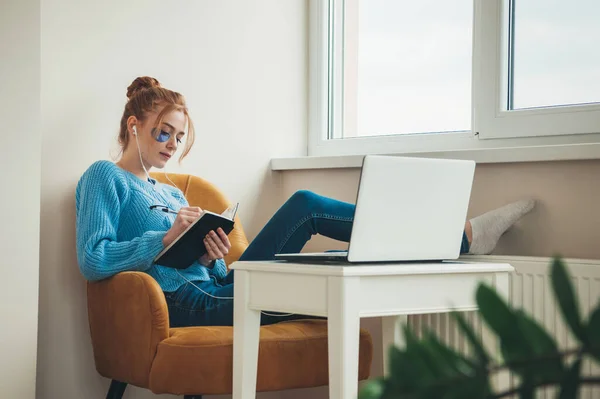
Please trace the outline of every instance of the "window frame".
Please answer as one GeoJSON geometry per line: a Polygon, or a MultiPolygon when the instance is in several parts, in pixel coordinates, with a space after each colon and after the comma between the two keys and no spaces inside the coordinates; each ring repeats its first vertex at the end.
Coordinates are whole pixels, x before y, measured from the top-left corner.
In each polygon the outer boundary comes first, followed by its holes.
{"type": "Polygon", "coordinates": [[[502,92],[508,63],[502,55],[508,53],[508,39],[501,29],[508,23],[510,12],[508,5],[513,1],[492,0],[475,0],[475,19],[480,21],[474,25],[478,30],[474,32],[474,42],[477,46],[477,61],[482,61],[473,64],[475,73],[473,97],[473,104],[480,104],[474,113],[473,128],[481,140],[526,137],[541,137],[600,133],[600,103],[510,110],[504,110],[507,100],[502,92]]]}
{"type": "Polygon", "coordinates": [[[309,87],[307,156],[363,155],[377,153],[382,154],[455,153],[486,152],[494,149],[531,148],[531,160],[539,159],[536,148],[593,144],[600,144],[600,104],[588,105],[575,105],[534,109],[503,111],[500,107],[502,98],[500,94],[503,81],[502,51],[507,44],[501,30],[508,11],[505,0],[473,0],[473,34],[472,91],[472,110],[471,122],[472,130],[460,132],[415,134],[383,136],[334,138],[341,136],[337,127],[352,126],[352,121],[344,117],[341,101],[343,94],[344,71],[339,67],[340,62],[333,63],[338,68],[334,74],[330,69],[330,57],[344,57],[343,41],[338,40],[340,36],[344,38],[343,26],[339,23],[345,1],[357,8],[358,0],[309,0],[309,87]],[[329,100],[334,105],[333,118],[329,116],[330,111],[329,100]],[[335,29],[336,36],[330,37],[330,29],[335,29]],[[329,13],[330,6],[338,12],[329,13]],[[331,44],[334,52],[328,52],[331,44]]]}

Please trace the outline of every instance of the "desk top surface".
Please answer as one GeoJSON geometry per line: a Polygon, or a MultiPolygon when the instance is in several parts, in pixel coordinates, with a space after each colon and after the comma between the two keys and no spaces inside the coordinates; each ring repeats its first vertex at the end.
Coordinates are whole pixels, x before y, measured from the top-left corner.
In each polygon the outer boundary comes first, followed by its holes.
{"type": "Polygon", "coordinates": [[[389,275],[444,274],[471,273],[506,273],[513,272],[514,268],[509,263],[494,263],[451,261],[428,263],[374,263],[370,264],[310,263],[294,263],[286,261],[239,261],[231,264],[230,268],[236,270],[258,271],[275,273],[335,276],[366,276],[389,275]]]}

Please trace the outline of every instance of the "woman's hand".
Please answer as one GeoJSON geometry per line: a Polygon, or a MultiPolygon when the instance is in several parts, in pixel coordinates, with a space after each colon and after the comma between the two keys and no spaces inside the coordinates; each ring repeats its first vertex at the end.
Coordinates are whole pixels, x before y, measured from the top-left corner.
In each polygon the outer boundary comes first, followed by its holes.
{"type": "Polygon", "coordinates": [[[204,244],[208,252],[199,259],[200,263],[205,266],[209,266],[213,260],[224,258],[228,254],[231,247],[231,244],[228,237],[222,229],[218,227],[217,232],[212,231],[206,236],[204,240],[204,244]]]}
{"type": "Polygon", "coordinates": [[[166,247],[172,243],[189,225],[199,218],[202,212],[202,209],[198,207],[182,207],[179,211],[173,224],[167,232],[163,238],[163,245],[166,247]]]}

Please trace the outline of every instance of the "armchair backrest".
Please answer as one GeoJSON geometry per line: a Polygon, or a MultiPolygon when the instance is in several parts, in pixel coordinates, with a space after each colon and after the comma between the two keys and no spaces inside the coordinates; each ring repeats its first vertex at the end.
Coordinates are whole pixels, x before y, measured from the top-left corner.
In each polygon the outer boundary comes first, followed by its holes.
{"type": "MultiPolygon", "coordinates": [[[[183,174],[167,173],[168,178],[183,192],[190,206],[196,206],[219,214],[233,204],[229,201],[225,196],[216,186],[206,180],[196,176],[187,174],[183,174]]],[[[228,265],[238,260],[238,259],[248,246],[248,241],[239,218],[236,215],[234,229],[228,236],[232,246],[225,260],[228,265]]],[[[162,183],[171,184],[163,172],[154,172],[150,173],[151,177],[162,183]]]]}

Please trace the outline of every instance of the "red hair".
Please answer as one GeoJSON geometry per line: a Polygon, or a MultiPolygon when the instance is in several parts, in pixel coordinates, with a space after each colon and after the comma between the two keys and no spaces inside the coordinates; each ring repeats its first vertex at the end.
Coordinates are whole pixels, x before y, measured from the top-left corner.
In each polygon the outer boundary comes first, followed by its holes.
{"type": "Polygon", "coordinates": [[[195,130],[191,119],[189,115],[185,99],[181,94],[162,87],[157,79],[145,76],[136,78],[127,89],[127,98],[128,98],[120,124],[120,130],[118,140],[124,151],[129,143],[129,136],[127,128],[127,121],[130,116],[134,116],[141,121],[145,121],[147,114],[162,106],[165,106],[158,115],[156,121],[155,128],[159,127],[162,123],[164,116],[173,111],[182,111],[186,117],[188,127],[187,137],[185,141],[185,146],[180,157],[180,161],[188,154],[195,140],[195,130]]]}

